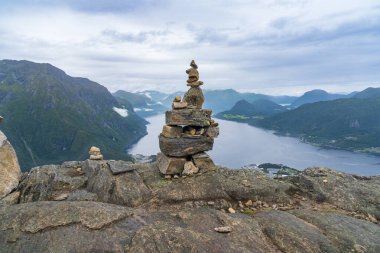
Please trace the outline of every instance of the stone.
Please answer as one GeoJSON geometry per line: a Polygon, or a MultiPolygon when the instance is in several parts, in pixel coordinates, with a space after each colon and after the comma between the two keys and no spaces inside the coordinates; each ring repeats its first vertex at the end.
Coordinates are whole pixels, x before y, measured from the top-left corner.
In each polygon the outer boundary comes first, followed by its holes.
{"type": "Polygon", "coordinates": [[[235,208],[234,210],[231,206],[229,209],[228,207],[228,212],[232,214],[235,214],[236,213],[235,208]]]}
{"type": "Polygon", "coordinates": [[[175,126],[165,125],[163,126],[162,135],[169,138],[179,138],[182,134],[183,130],[181,126],[175,126]]]}
{"type": "Polygon", "coordinates": [[[187,102],[189,108],[200,109],[201,109],[205,99],[202,91],[201,88],[197,87],[192,87],[185,93],[184,97],[184,101],[187,102]]]}
{"type": "Polygon", "coordinates": [[[200,152],[202,153],[198,153],[192,156],[192,159],[195,165],[196,166],[202,171],[206,171],[215,169],[215,165],[211,158],[210,159],[209,155],[204,152],[200,152]]]}
{"type": "Polygon", "coordinates": [[[190,64],[191,68],[187,69],[186,72],[188,74],[188,78],[187,82],[189,86],[190,85],[196,83],[199,79],[199,73],[197,69],[198,67],[193,59],[190,64]]]}
{"type": "Polygon", "coordinates": [[[135,170],[135,167],[134,167],[132,162],[126,161],[119,161],[111,160],[107,162],[107,163],[113,175],[117,175],[121,173],[127,172],[135,170]]]}
{"type": "Polygon", "coordinates": [[[219,127],[217,126],[211,126],[209,127],[208,127],[206,131],[206,135],[211,138],[215,138],[219,136],[219,127]]]}
{"type": "Polygon", "coordinates": [[[184,169],[182,173],[184,175],[191,175],[195,174],[199,172],[199,168],[196,167],[192,161],[189,161],[184,164],[184,169]]]}
{"type": "Polygon", "coordinates": [[[90,156],[91,155],[96,155],[94,156],[99,155],[101,154],[101,153],[100,149],[98,147],[92,146],[89,151],[90,156]]]}
{"type": "Polygon", "coordinates": [[[228,233],[232,232],[232,228],[229,226],[223,226],[225,227],[220,227],[214,228],[215,231],[221,233],[228,233]]]}
{"type": "Polygon", "coordinates": [[[90,155],[90,160],[103,160],[103,155],[90,155]]]}
{"type": "Polygon", "coordinates": [[[213,146],[214,140],[211,138],[204,136],[188,136],[180,138],[168,138],[160,134],[159,139],[159,145],[161,152],[168,156],[175,157],[184,157],[198,153],[204,151],[211,150],[213,146]]]}
{"type": "Polygon", "coordinates": [[[184,158],[169,157],[165,155],[162,153],[158,153],[157,158],[157,165],[159,169],[160,172],[165,175],[171,175],[180,174],[184,170],[184,166],[186,162],[186,159],[184,158]]]}
{"type": "Polygon", "coordinates": [[[62,201],[67,199],[69,195],[67,193],[63,193],[56,196],[53,196],[53,200],[58,201],[62,201]]]}
{"type": "Polygon", "coordinates": [[[248,207],[251,207],[253,204],[252,200],[249,200],[245,202],[244,205],[248,207]]]}
{"type": "Polygon", "coordinates": [[[172,101],[175,102],[181,102],[182,99],[181,96],[175,96],[174,100],[172,101]]]}
{"type": "Polygon", "coordinates": [[[14,191],[16,192],[13,192],[7,195],[7,196],[0,200],[0,206],[1,204],[12,205],[17,204],[19,200],[20,194],[20,192],[18,191],[14,191]]]}
{"type": "Polygon", "coordinates": [[[7,139],[7,137],[0,130],[0,199],[9,194],[14,189],[18,186],[21,176],[21,172],[16,153],[12,146],[7,139]]]}
{"type": "Polygon", "coordinates": [[[179,109],[183,109],[187,108],[188,105],[187,102],[173,102],[172,105],[172,109],[176,110],[179,109]]]}
{"type": "Polygon", "coordinates": [[[179,110],[167,111],[166,114],[166,124],[169,125],[186,125],[195,126],[206,127],[210,126],[210,125],[212,110],[202,109],[182,109],[184,110],[179,110]]]}

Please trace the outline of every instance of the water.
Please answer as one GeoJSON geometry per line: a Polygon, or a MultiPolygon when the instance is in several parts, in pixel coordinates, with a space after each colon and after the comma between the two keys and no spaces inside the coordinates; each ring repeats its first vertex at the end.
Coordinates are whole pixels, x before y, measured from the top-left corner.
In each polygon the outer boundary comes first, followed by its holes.
{"type": "MultiPolygon", "coordinates": [[[[286,165],[301,170],[305,168],[314,166],[331,168],[349,173],[361,175],[380,175],[380,157],[376,156],[345,151],[328,149],[323,149],[301,142],[298,138],[276,136],[271,132],[244,124],[240,123],[216,119],[219,123],[220,131],[219,137],[215,139],[213,150],[208,152],[216,164],[232,168],[239,168],[245,165],[252,164],[259,164],[267,162],[286,165]]],[[[161,131],[165,121],[164,115],[158,115],[146,119],[151,123],[148,126],[148,134],[129,150],[130,153],[135,154],[151,155],[159,153],[158,136],[161,131]]]]}

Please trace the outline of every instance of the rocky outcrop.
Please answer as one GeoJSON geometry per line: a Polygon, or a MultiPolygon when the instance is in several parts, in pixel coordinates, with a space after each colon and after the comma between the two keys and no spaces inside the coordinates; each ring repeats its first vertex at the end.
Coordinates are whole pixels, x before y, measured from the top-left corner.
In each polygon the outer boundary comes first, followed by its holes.
{"type": "Polygon", "coordinates": [[[20,178],[21,172],[16,154],[12,146],[7,139],[7,137],[0,130],[0,199],[7,195],[14,189],[18,186],[20,178]]]}
{"type": "Polygon", "coordinates": [[[380,191],[376,191],[380,177],[361,178],[329,170],[314,168],[285,179],[272,179],[259,171],[251,169],[232,170],[219,167],[190,176],[168,180],[161,177],[156,163],[136,164],[120,161],[103,161],[88,160],[34,168],[24,176],[16,191],[7,197],[9,202],[0,201],[0,247],[2,252],[290,252],[380,252],[380,228],[376,216],[380,203],[380,191]],[[337,196],[344,197],[343,189],[328,186],[329,181],[339,183],[347,194],[346,205],[329,200],[337,196]],[[371,208],[352,211],[355,205],[371,208]],[[356,192],[360,187],[362,195],[360,199],[356,192]]]}

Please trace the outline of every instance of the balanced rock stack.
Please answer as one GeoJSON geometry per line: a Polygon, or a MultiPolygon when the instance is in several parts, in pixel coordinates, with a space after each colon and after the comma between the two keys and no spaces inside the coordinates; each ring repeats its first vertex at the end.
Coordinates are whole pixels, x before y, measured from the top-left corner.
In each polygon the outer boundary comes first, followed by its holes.
{"type": "Polygon", "coordinates": [[[219,132],[218,123],[211,119],[212,110],[202,108],[204,101],[203,93],[200,87],[203,83],[199,78],[198,68],[193,59],[190,65],[192,67],[185,72],[189,75],[187,83],[190,88],[185,95],[183,99],[179,96],[175,97],[172,106],[172,110],[166,112],[166,123],[163,127],[162,133],[159,136],[159,144],[161,152],[157,156],[157,162],[160,172],[164,175],[189,175],[211,169],[215,166],[211,158],[204,152],[213,149],[214,138],[218,136],[219,132]]]}
{"type": "Polygon", "coordinates": [[[101,153],[100,149],[98,147],[92,146],[89,151],[90,159],[91,160],[103,160],[103,155],[101,153]]]}

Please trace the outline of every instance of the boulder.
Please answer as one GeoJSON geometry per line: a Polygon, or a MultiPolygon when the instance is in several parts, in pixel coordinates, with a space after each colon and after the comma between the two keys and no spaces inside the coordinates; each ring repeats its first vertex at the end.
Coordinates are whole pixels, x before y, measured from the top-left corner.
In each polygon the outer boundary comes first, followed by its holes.
{"type": "Polygon", "coordinates": [[[168,138],[160,134],[159,139],[159,145],[161,152],[168,156],[177,157],[184,157],[205,151],[211,150],[213,146],[214,140],[211,138],[204,136],[188,136],[180,138],[168,138]]]}
{"type": "Polygon", "coordinates": [[[184,158],[169,157],[165,155],[162,153],[158,153],[157,158],[157,165],[158,167],[160,172],[165,175],[169,175],[180,174],[184,170],[184,166],[186,162],[186,159],[184,158]]]}
{"type": "Polygon", "coordinates": [[[7,137],[0,130],[0,199],[7,195],[14,189],[18,186],[21,174],[20,168],[16,154],[12,146],[7,139],[7,137]]]}
{"type": "Polygon", "coordinates": [[[188,104],[187,102],[173,102],[172,105],[172,109],[176,110],[179,109],[183,109],[187,108],[188,104]]]}
{"type": "Polygon", "coordinates": [[[187,102],[189,108],[201,109],[205,99],[201,88],[197,86],[203,84],[199,82],[198,85],[191,85],[193,86],[188,90],[184,96],[184,101],[187,102]]]}
{"type": "Polygon", "coordinates": [[[123,161],[119,160],[120,161],[111,160],[107,162],[107,163],[113,175],[115,175],[126,172],[130,171],[135,170],[135,167],[134,167],[132,162],[127,161],[123,161]]]}
{"type": "Polygon", "coordinates": [[[184,109],[180,110],[166,111],[166,124],[169,125],[183,125],[198,126],[203,127],[210,126],[210,125],[212,110],[200,109],[184,109]]]}

